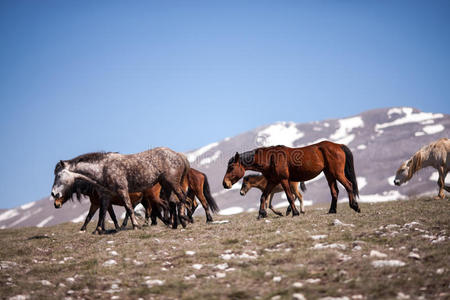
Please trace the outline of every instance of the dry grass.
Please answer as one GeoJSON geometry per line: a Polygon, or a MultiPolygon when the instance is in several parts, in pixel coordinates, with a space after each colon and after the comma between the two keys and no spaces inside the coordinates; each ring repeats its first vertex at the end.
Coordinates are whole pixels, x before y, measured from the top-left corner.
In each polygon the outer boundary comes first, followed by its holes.
{"type": "MultiPolygon", "coordinates": [[[[449,219],[450,201],[423,199],[376,204],[361,204],[362,214],[356,214],[345,205],[338,205],[338,215],[328,215],[324,207],[309,208],[306,215],[294,218],[288,217],[279,218],[270,213],[266,220],[256,221],[256,213],[246,213],[228,217],[216,216],[217,221],[227,219],[230,223],[205,225],[204,216],[196,217],[196,223],[188,226],[187,230],[172,230],[161,225],[136,231],[129,230],[101,236],[77,232],[81,225],[68,223],[53,227],[0,230],[2,270],[0,276],[0,296],[6,298],[20,294],[35,298],[109,298],[117,296],[121,298],[204,299],[270,299],[275,296],[291,300],[294,293],[300,293],[310,300],[328,296],[337,297],[360,295],[366,299],[396,298],[400,292],[413,298],[450,298],[449,282],[450,260],[449,219]],[[399,260],[406,266],[377,268],[371,266],[374,260],[399,260]],[[346,248],[312,249],[317,243],[342,244],[346,248]],[[386,258],[370,257],[371,249],[387,254],[386,258]],[[335,218],[353,226],[332,226],[335,218]],[[117,264],[109,267],[102,264],[113,258],[117,264]],[[324,239],[312,240],[312,235],[328,235],[324,239]],[[407,256],[413,251],[421,258],[415,259],[407,256]],[[228,264],[225,270],[220,270],[217,265],[228,264]],[[202,269],[194,269],[193,264],[202,264],[202,269]],[[310,283],[309,279],[320,279],[320,283],[310,283]],[[304,287],[294,287],[293,283],[302,283],[304,287]],[[159,285],[151,280],[162,280],[163,284],[159,285]],[[185,251],[195,251],[194,255],[187,255],[185,251]],[[408,226],[413,220],[419,224],[408,226]],[[185,279],[194,275],[196,279],[185,279]],[[240,257],[243,253],[250,257],[240,257]]],[[[95,221],[88,229],[93,230],[95,221]]]]}

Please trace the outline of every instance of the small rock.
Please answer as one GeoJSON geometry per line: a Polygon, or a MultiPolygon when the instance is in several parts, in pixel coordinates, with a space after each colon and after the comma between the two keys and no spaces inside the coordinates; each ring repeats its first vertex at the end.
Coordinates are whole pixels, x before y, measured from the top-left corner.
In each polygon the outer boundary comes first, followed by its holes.
{"type": "Polygon", "coordinates": [[[309,279],[305,280],[306,283],[313,284],[319,283],[321,280],[320,278],[316,278],[312,279],[309,279]]]}
{"type": "Polygon", "coordinates": [[[397,294],[396,299],[402,300],[405,299],[410,299],[410,296],[405,294],[401,292],[400,292],[398,293],[397,294]]]}
{"type": "Polygon", "coordinates": [[[45,286],[52,286],[53,285],[50,281],[46,280],[41,280],[40,283],[45,286]]]}
{"type": "Polygon", "coordinates": [[[190,274],[192,275],[186,276],[183,278],[186,280],[191,280],[196,279],[196,275],[194,274],[190,274]]]}
{"type": "Polygon", "coordinates": [[[117,265],[117,262],[115,260],[111,259],[103,263],[103,266],[107,267],[115,265],[117,265]]]}
{"type": "Polygon", "coordinates": [[[70,277],[66,278],[67,283],[68,282],[71,283],[75,282],[75,279],[73,277],[70,277]]]}
{"type": "Polygon", "coordinates": [[[360,294],[356,295],[354,295],[350,298],[357,300],[364,299],[364,296],[360,294]]]}
{"type": "Polygon", "coordinates": [[[294,293],[292,296],[293,299],[298,300],[306,300],[305,296],[303,294],[299,293],[294,293]]]}
{"type": "Polygon", "coordinates": [[[218,272],[216,274],[216,278],[222,278],[226,277],[226,273],[218,272]]]}
{"type": "Polygon", "coordinates": [[[119,255],[116,251],[112,250],[114,251],[110,251],[109,254],[113,256],[118,256],[119,255]]]}
{"type": "Polygon", "coordinates": [[[160,286],[164,284],[166,282],[163,280],[154,279],[152,280],[151,278],[150,280],[146,280],[144,284],[148,286],[149,288],[156,285],[160,286]]]}
{"type": "Polygon", "coordinates": [[[403,262],[398,260],[374,260],[376,261],[372,261],[372,266],[376,268],[385,267],[401,267],[407,265],[403,262]]]}
{"type": "Polygon", "coordinates": [[[314,235],[310,236],[313,240],[315,240],[327,238],[327,235],[314,235]]]}
{"type": "Polygon", "coordinates": [[[387,257],[387,254],[385,254],[376,250],[371,250],[370,253],[370,257],[385,258],[387,257]]]}
{"type": "Polygon", "coordinates": [[[202,269],[203,265],[201,264],[196,264],[192,265],[193,268],[197,270],[198,270],[202,269]]]}
{"type": "Polygon", "coordinates": [[[185,254],[189,256],[192,256],[196,254],[196,252],[194,251],[185,251],[185,254]]]}
{"type": "Polygon", "coordinates": [[[280,300],[281,298],[281,296],[279,295],[275,295],[277,296],[274,296],[270,299],[273,300],[280,300]]]}
{"type": "Polygon", "coordinates": [[[299,282],[294,282],[292,285],[292,287],[297,288],[302,288],[303,287],[303,283],[299,282]]]}
{"type": "Polygon", "coordinates": [[[414,252],[410,252],[408,256],[408,257],[413,259],[420,260],[421,258],[419,254],[414,252]]]}
{"type": "Polygon", "coordinates": [[[281,278],[282,280],[281,276],[275,276],[274,278],[273,276],[273,281],[276,282],[281,282],[281,278]]]}
{"type": "Polygon", "coordinates": [[[224,270],[228,268],[230,266],[226,263],[222,264],[220,264],[215,266],[215,268],[219,269],[220,270],[224,270]]]}
{"type": "Polygon", "coordinates": [[[439,268],[436,270],[436,274],[441,275],[445,272],[445,269],[443,268],[439,268]]]}
{"type": "Polygon", "coordinates": [[[344,223],[337,219],[335,219],[332,223],[332,225],[337,226],[344,226],[355,227],[355,225],[353,224],[348,224],[344,223]]]}

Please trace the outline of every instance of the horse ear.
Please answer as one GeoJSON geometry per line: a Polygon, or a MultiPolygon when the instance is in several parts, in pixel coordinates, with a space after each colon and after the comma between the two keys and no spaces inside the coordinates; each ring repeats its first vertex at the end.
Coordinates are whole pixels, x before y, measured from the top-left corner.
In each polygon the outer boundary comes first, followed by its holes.
{"type": "Polygon", "coordinates": [[[62,168],[66,167],[65,166],[65,165],[64,161],[60,160],[60,162],[59,162],[62,168]]]}
{"type": "Polygon", "coordinates": [[[239,162],[239,154],[240,153],[236,152],[234,159],[235,162],[239,162]]]}

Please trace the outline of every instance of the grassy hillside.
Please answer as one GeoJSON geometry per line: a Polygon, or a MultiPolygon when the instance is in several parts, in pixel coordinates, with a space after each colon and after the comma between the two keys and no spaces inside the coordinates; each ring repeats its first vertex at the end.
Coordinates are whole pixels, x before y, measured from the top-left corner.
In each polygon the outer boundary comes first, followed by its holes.
{"type": "Polygon", "coordinates": [[[229,220],[229,223],[205,225],[203,216],[196,218],[196,223],[183,230],[173,230],[160,225],[136,231],[129,230],[101,236],[89,234],[95,228],[92,222],[88,233],[78,233],[81,224],[68,223],[48,228],[26,228],[0,231],[0,259],[1,263],[0,284],[0,295],[4,298],[25,294],[31,298],[116,298],[249,299],[301,299],[302,294],[306,299],[316,299],[328,296],[361,299],[372,299],[405,297],[430,299],[450,297],[450,201],[423,198],[396,202],[361,205],[362,213],[357,215],[346,204],[339,205],[337,215],[328,215],[326,207],[311,207],[300,217],[275,217],[271,212],[266,220],[256,220],[256,213],[246,213],[233,216],[216,216],[215,220],[229,220]],[[402,266],[375,266],[392,263],[402,266]]]}

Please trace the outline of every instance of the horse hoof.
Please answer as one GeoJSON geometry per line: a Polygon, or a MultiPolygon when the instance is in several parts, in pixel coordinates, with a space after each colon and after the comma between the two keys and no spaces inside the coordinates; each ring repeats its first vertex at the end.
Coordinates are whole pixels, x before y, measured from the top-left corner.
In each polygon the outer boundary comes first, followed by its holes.
{"type": "Polygon", "coordinates": [[[297,216],[301,215],[300,214],[298,211],[294,211],[292,215],[292,217],[297,216]]]}
{"type": "Polygon", "coordinates": [[[336,214],[336,210],[334,210],[330,209],[328,213],[329,214],[336,214]]]}
{"type": "Polygon", "coordinates": [[[305,211],[300,211],[301,214],[305,214],[305,211]]]}
{"type": "Polygon", "coordinates": [[[266,218],[267,216],[267,212],[264,210],[260,210],[259,212],[258,219],[262,218],[266,218]]]}

